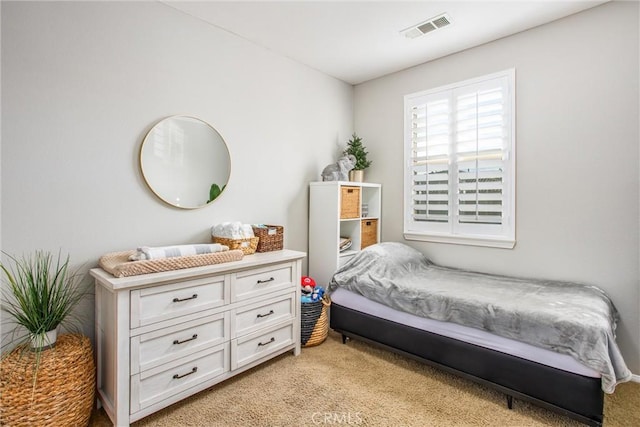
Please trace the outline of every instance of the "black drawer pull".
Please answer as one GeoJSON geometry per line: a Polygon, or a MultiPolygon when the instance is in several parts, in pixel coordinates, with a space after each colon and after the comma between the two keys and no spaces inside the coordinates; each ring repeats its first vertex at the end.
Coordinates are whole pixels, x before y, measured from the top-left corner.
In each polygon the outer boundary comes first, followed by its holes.
{"type": "Polygon", "coordinates": [[[187,373],[182,375],[178,375],[178,374],[173,375],[173,379],[180,379],[192,374],[196,372],[197,372],[198,368],[197,367],[193,367],[191,371],[187,373]]]}
{"type": "Polygon", "coordinates": [[[197,334],[193,334],[192,337],[181,341],[179,340],[174,340],[173,343],[175,345],[181,344],[197,339],[198,335],[197,334]]]}
{"type": "Polygon", "coordinates": [[[182,299],[178,298],[177,297],[173,299],[173,302],[181,302],[189,300],[195,299],[199,296],[197,294],[193,294],[191,297],[183,298],[182,299]]]}
{"type": "Polygon", "coordinates": [[[260,342],[258,344],[259,348],[261,346],[265,346],[269,344],[274,342],[275,341],[275,337],[271,337],[271,338],[268,342],[264,343],[260,342]]]}
{"type": "Polygon", "coordinates": [[[257,283],[260,284],[266,283],[276,280],[272,277],[266,280],[258,280],[257,283]]]}
{"type": "Polygon", "coordinates": [[[273,312],[275,311],[271,310],[266,314],[257,314],[257,318],[263,318],[271,315],[275,313],[273,312]]]}

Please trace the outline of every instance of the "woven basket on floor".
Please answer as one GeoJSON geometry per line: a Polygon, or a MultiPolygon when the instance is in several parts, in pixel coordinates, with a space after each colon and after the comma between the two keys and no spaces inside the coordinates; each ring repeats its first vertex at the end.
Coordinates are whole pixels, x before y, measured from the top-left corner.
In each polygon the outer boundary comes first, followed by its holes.
{"type": "Polygon", "coordinates": [[[38,368],[35,367],[36,355],[21,345],[0,361],[0,425],[15,426],[35,426],[76,427],[88,425],[94,404],[95,388],[95,370],[91,343],[87,337],[77,334],[65,334],[58,337],[55,347],[41,352],[38,368]],[[38,372],[34,386],[34,372],[38,372]]]}
{"type": "Polygon", "coordinates": [[[328,316],[328,310],[332,300],[326,295],[321,300],[313,302],[305,302],[301,303],[301,341],[302,347],[309,347],[321,344],[327,338],[329,325],[328,316]]]}

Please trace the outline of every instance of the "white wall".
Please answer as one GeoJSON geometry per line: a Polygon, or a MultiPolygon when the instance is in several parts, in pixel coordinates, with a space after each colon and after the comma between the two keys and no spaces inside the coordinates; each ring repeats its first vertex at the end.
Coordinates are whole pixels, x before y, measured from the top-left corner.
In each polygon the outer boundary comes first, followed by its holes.
{"type": "Polygon", "coordinates": [[[634,373],[640,374],[639,217],[639,61],[638,4],[634,2],[613,2],[528,31],[356,86],[355,91],[355,128],[370,151],[373,164],[367,171],[368,180],[383,183],[383,240],[403,241],[403,95],[510,68],[516,67],[517,103],[517,243],[514,250],[415,242],[407,242],[439,263],[491,272],[558,279],[578,280],[598,285],[608,292],[621,314],[622,320],[618,327],[618,340],[627,363],[634,373]]]}
{"type": "MultiPolygon", "coordinates": [[[[69,252],[75,265],[94,267],[100,254],[139,246],[208,241],[209,226],[227,220],[284,224],[286,247],[301,250],[307,249],[307,182],[318,179],[322,167],[333,161],[352,131],[354,104],[352,87],[251,44],[157,2],[2,2],[0,6],[2,47],[0,248],[14,255],[38,249],[69,252]],[[204,209],[185,211],[166,206],[147,189],[138,171],[138,146],[153,122],[171,114],[192,114],[212,124],[228,142],[233,164],[230,182],[223,196],[204,209]]],[[[577,280],[598,284],[610,294],[623,317],[617,333],[626,361],[635,373],[640,373],[639,263],[638,4],[614,2],[526,32],[357,86],[355,90],[355,123],[375,162],[367,172],[368,180],[383,183],[383,240],[402,240],[402,95],[511,67],[517,69],[518,219],[516,249],[506,250],[410,242],[439,263],[502,273],[577,280]]],[[[93,336],[92,305],[86,305],[86,333],[93,336]]]]}
{"type": "MultiPolygon", "coordinates": [[[[353,87],[261,48],[157,2],[2,2],[2,194],[2,249],[15,255],[39,249],[68,252],[74,264],[93,268],[102,254],[136,247],[209,241],[209,228],[216,223],[233,220],[284,225],[286,247],[307,251],[308,182],[319,179],[322,168],[335,159],[335,146],[347,140],[353,129],[353,87]],[[215,127],[228,144],[232,161],[231,176],[226,191],[212,204],[199,210],[181,210],[167,206],[150,192],[139,173],[138,154],[142,138],[155,122],[174,113],[197,116],[215,127]]],[[[84,308],[89,317],[85,330],[92,337],[93,303],[84,308]]]]}

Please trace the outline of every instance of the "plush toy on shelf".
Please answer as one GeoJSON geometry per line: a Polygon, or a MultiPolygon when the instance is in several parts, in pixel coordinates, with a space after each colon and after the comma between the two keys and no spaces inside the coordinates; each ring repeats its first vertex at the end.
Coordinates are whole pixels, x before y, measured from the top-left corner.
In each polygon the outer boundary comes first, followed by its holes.
{"type": "Polygon", "coordinates": [[[355,156],[348,154],[350,155],[345,155],[337,160],[337,162],[331,164],[326,166],[321,173],[322,181],[348,181],[349,177],[349,172],[353,169],[356,164],[357,160],[355,156]]]}

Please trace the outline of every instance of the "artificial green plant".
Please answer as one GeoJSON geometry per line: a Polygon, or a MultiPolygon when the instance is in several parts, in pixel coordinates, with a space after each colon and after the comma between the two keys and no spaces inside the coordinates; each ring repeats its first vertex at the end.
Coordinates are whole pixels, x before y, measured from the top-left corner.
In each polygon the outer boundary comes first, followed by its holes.
{"type": "Polygon", "coordinates": [[[367,168],[371,165],[372,161],[367,159],[367,152],[362,142],[362,138],[360,137],[354,132],[351,139],[348,141],[347,146],[343,153],[345,155],[353,155],[356,159],[356,163],[353,169],[356,170],[363,170],[367,168]]]}

